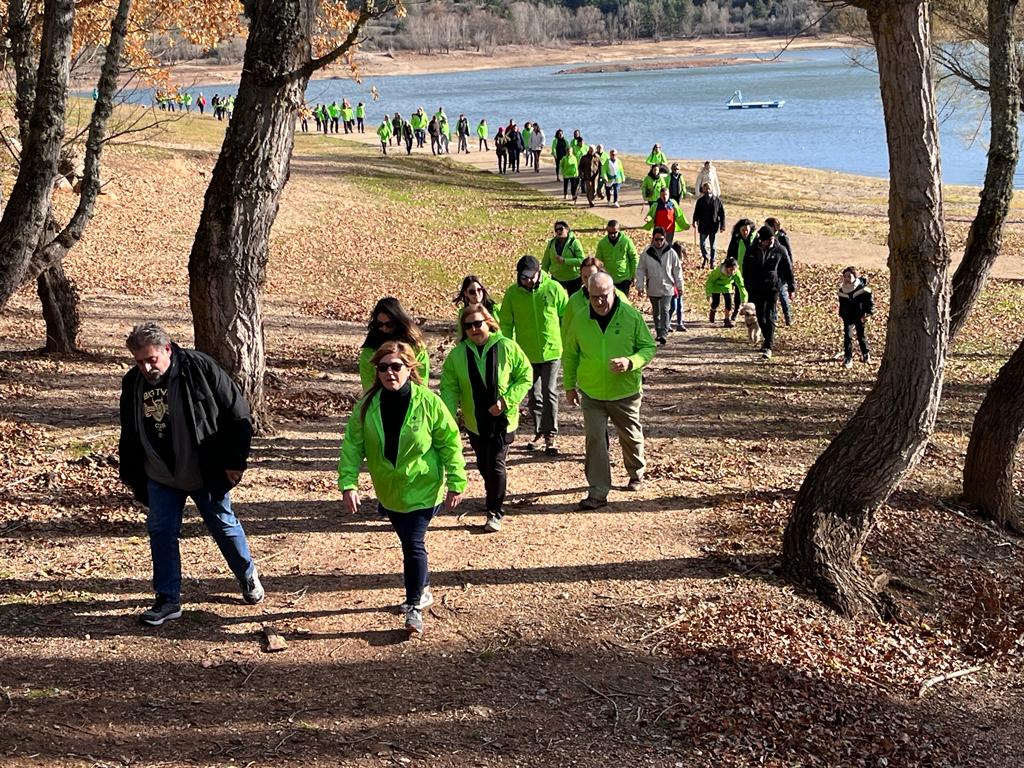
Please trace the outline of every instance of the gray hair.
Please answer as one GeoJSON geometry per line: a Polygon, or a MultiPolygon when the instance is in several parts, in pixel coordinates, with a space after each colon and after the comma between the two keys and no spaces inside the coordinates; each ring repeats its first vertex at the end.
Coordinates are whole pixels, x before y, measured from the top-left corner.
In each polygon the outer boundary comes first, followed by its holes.
{"type": "Polygon", "coordinates": [[[126,340],[126,346],[131,352],[136,352],[150,346],[165,347],[171,345],[171,337],[163,327],[153,321],[135,325],[126,340]]]}
{"type": "Polygon", "coordinates": [[[606,289],[608,285],[613,285],[614,281],[609,273],[603,270],[602,270],[595,273],[588,278],[588,289],[592,289],[596,287],[598,282],[604,283],[606,289]]]}

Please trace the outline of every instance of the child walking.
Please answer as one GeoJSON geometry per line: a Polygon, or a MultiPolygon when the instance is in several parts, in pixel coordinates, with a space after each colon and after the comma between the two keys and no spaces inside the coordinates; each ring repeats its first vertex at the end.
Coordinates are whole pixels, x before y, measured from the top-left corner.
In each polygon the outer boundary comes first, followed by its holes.
{"type": "Polygon", "coordinates": [[[723,296],[725,305],[724,320],[724,327],[729,328],[734,327],[734,322],[731,316],[734,310],[732,303],[734,289],[741,304],[747,301],[747,294],[737,260],[732,257],[727,257],[720,266],[710,271],[705,283],[705,293],[711,300],[711,306],[709,314],[709,323],[714,324],[718,307],[723,296]]]}
{"type": "MultiPolygon", "coordinates": [[[[671,305],[669,320],[671,325],[673,314],[675,318],[674,329],[677,331],[683,332],[687,330],[683,318],[684,308],[683,289],[685,285],[685,276],[681,269],[680,273],[681,281],[679,287],[674,289],[674,293],[671,305]]],[[[685,260],[685,250],[680,242],[675,242],[670,246],[676,253],[682,267],[685,260]]]]}
{"type": "Polygon", "coordinates": [[[853,335],[856,334],[863,362],[870,363],[870,352],[866,338],[864,323],[874,310],[873,296],[865,278],[860,277],[856,266],[847,266],[842,273],[842,281],[838,290],[838,313],[844,324],[844,368],[851,369],[853,362],[853,335]]]}

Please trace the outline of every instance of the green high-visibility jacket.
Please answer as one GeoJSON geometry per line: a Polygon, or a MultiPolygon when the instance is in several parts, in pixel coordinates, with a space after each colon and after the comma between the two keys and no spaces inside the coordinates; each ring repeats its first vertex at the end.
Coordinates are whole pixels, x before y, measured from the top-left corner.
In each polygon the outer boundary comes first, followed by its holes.
{"type": "Polygon", "coordinates": [[[586,153],[588,145],[581,139],[579,140],[573,139],[570,143],[570,153],[576,157],[577,161],[586,153]]]}
{"type": "MultiPolygon", "coordinates": [[[[361,385],[364,392],[368,391],[373,385],[377,377],[377,372],[371,361],[376,350],[368,347],[363,347],[360,352],[358,360],[358,365],[361,385]]],[[[424,348],[418,348],[416,352],[416,358],[419,364],[419,370],[421,381],[425,384],[429,379],[429,352],[424,348]]]]}
{"type": "Polygon", "coordinates": [[[523,144],[525,150],[529,151],[530,136],[532,135],[532,129],[523,129],[521,132],[522,136],[523,144]]]}
{"type": "Polygon", "coordinates": [[[341,108],[336,104],[332,103],[331,105],[328,105],[327,109],[330,117],[335,118],[339,117],[341,113],[341,108]]]}
{"type": "MultiPolygon", "coordinates": [[[[690,225],[680,205],[671,200],[667,201],[675,208],[675,215],[673,227],[674,232],[686,231],[690,229],[690,225]]],[[[655,218],[658,202],[657,200],[651,203],[644,228],[649,231],[653,230],[655,223],[655,218]]]]}
{"type": "Polygon", "coordinates": [[[585,256],[582,246],[573,232],[569,232],[561,256],[564,261],[559,262],[555,245],[556,239],[552,238],[547,245],[542,258],[541,265],[542,270],[548,272],[555,280],[565,282],[579,278],[579,268],[585,256]]]}
{"type": "Polygon", "coordinates": [[[535,290],[527,290],[517,283],[509,287],[503,298],[500,316],[501,331],[503,335],[516,341],[526,354],[531,363],[541,363],[558,359],[562,352],[560,321],[568,301],[568,296],[564,288],[542,270],[540,283],[535,290]]]}
{"type": "Polygon", "coordinates": [[[598,242],[595,255],[604,265],[605,270],[610,274],[616,283],[634,279],[638,262],[638,252],[635,244],[626,233],[620,232],[617,242],[613,245],[607,235],[598,242]]]}
{"type": "Polygon", "coordinates": [[[708,297],[714,294],[723,294],[732,293],[734,287],[738,290],[741,303],[747,302],[748,296],[743,279],[741,270],[737,269],[732,276],[726,275],[720,265],[709,273],[705,283],[705,292],[708,297]]]}
{"type": "Polygon", "coordinates": [[[667,160],[664,154],[660,150],[657,152],[651,152],[646,159],[647,166],[656,165],[667,164],[667,160]]]}
{"type": "Polygon", "coordinates": [[[561,158],[558,166],[563,178],[577,178],[579,175],[579,158],[571,152],[561,158]]]}
{"type": "MultiPolygon", "coordinates": [[[[562,325],[563,345],[566,330],[576,315],[582,312],[589,312],[590,304],[588,295],[582,290],[573,294],[569,299],[562,320],[562,325]]],[[[624,293],[616,289],[615,293],[619,300],[627,304],[632,304],[624,293]]]]}
{"type": "Polygon", "coordinates": [[[361,104],[358,104],[355,110],[355,114],[357,118],[365,118],[365,106],[361,104]]]}
{"type": "Polygon", "coordinates": [[[341,109],[341,113],[344,121],[347,122],[351,121],[353,118],[353,109],[349,106],[343,106],[341,109]]]}
{"type": "Polygon", "coordinates": [[[384,455],[385,440],[380,408],[379,392],[373,394],[364,420],[361,413],[364,400],[357,401],[346,426],[338,466],[338,487],[343,491],[358,488],[358,478],[361,464],[365,460],[379,503],[386,509],[401,513],[435,507],[444,499],[445,489],[457,493],[465,491],[467,479],[460,435],[456,424],[440,397],[421,385],[412,383],[409,407],[400,431],[397,460],[394,466],[384,455]]]}
{"type": "Polygon", "coordinates": [[[440,396],[454,418],[461,405],[465,427],[474,434],[480,434],[476,417],[476,407],[469,372],[469,357],[471,356],[482,381],[486,381],[486,358],[491,348],[497,346],[497,377],[498,395],[504,403],[504,413],[508,420],[507,433],[515,433],[519,423],[519,405],[532,385],[532,368],[526,355],[517,343],[498,332],[493,332],[481,350],[472,340],[467,338],[455,346],[445,359],[440,382],[440,396]]]}
{"type": "Polygon", "coordinates": [[[616,163],[616,174],[612,179],[607,157],[602,161],[601,170],[602,177],[606,183],[624,183],[626,178],[624,170],[624,164],[620,157],[616,163]]]}
{"type": "Polygon", "coordinates": [[[661,174],[655,179],[648,174],[643,177],[641,184],[641,194],[645,202],[649,204],[657,200],[660,195],[660,190],[668,185],[664,174],[661,174]]]}
{"type": "Polygon", "coordinates": [[[389,121],[386,120],[381,123],[376,132],[382,143],[387,142],[393,134],[393,130],[389,121]]]}
{"type": "Polygon", "coordinates": [[[446,137],[450,142],[451,136],[451,129],[446,119],[439,122],[439,129],[442,135],[446,137]]]}
{"type": "Polygon", "coordinates": [[[484,139],[488,138],[488,127],[485,121],[481,121],[477,128],[477,133],[478,137],[484,139]]]}
{"type": "Polygon", "coordinates": [[[656,349],[654,340],[641,313],[630,305],[618,302],[613,309],[613,316],[604,332],[589,312],[579,312],[565,330],[564,349],[562,357],[564,387],[567,392],[577,387],[592,399],[607,401],[618,400],[635,395],[642,390],[642,368],[653,358],[656,349]],[[609,360],[624,356],[632,362],[630,369],[622,373],[613,373],[609,367],[609,360]]]}
{"type": "Polygon", "coordinates": [[[410,122],[414,130],[421,130],[425,128],[427,123],[427,119],[425,114],[417,112],[412,115],[410,119],[410,122]]]}

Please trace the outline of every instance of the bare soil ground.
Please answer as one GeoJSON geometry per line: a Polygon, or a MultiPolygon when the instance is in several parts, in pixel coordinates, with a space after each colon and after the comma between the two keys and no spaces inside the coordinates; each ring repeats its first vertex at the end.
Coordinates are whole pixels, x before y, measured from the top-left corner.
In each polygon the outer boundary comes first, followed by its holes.
{"type": "MultiPolygon", "coordinates": [[[[186,616],[155,631],[134,623],[151,596],[144,512],[128,501],[114,467],[118,381],[128,362],[120,343],[132,321],[157,317],[190,344],[184,264],[215,149],[182,127],[166,144],[122,149],[111,156],[118,187],[68,267],[85,291],[85,356],[64,362],[36,355],[43,328],[31,292],[22,292],[0,322],[0,761],[9,766],[307,765],[556,766],[1019,766],[1024,729],[1023,547],[960,511],[954,499],[971,419],[989,378],[1024,334],[1024,290],[1012,281],[992,284],[950,362],[940,422],[924,460],[882,510],[865,558],[870,567],[891,571],[909,610],[904,624],[841,620],[779,577],[778,546],[788,510],[805,470],[870,387],[875,366],[838,367],[832,268],[802,265],[795,326],[782,331],[775,361],[761,365],[739,331],[708,326],[701,295],[702,272],[690,261],[686,269],[689,332],[673,335],[648,369],[644,409],[649,479],[641,493],[613,492],[609,507],[589,514],[573,509],[584,490],[580,416],[563,411],[562,457],[546,460],[512,446],[510,520],[499,535],[480,534],[482,483],[473,474],[464,516],[439,517],[428,536],[435,604],[423,640],[406,640],[395,607],[401,600],[400,553],[395,535],[366,508],[357,517],[343,515],[333,477],[340,435],[358,388],[354,360],[371,300],[394,289],[424,316],[437,371],[454,330],[447,298],[472,264],[503,286],[515,255],[543,241],[551,218],[571,215],[588,243],[599,234],[601,221],[506,180],[432,158],[376,158],[369,149],[311,137],[301,140],[273,246],[267,324],[277,434],[257,439],[250,470],[234,499],[270,593],[259,607],[244,606],[229,572],[193,511],[183,529],[186,616]],[[264,654],[257,634],[264,623],[280,629],[290,644],[284,653],[264,654]],[[978,667],[971,674],[918,691],[929,678],[978,667]]],[[[880,312],[870,331],[876,357],[882,353],[888,289],[884,268],[872,277],[880,312]]]]}

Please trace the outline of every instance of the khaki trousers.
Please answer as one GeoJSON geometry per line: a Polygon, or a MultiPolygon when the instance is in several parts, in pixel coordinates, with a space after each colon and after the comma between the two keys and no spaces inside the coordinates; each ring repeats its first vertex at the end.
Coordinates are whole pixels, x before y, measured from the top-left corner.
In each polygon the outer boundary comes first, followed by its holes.
{"type": "Polygon", "coordinates": [[[585,472],[589,488],[589,497],[605,501],[612,486],[609,452],[607,424],[609,418],[616,428],[622,450],[624,465],[631,479],[642,479],[645,464],[643,431],[640,419],[641,393],[615,401],[595,400],[583,393],[581,397],[585,435],[585,472]]]}

